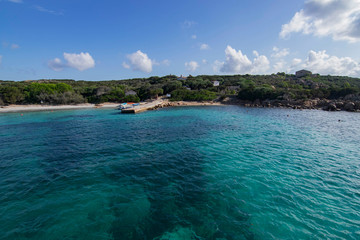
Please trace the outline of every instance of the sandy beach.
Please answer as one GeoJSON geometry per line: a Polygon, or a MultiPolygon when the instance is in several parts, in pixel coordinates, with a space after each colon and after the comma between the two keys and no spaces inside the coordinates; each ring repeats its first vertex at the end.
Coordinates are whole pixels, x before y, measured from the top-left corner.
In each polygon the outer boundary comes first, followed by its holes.
{"type": "MultiPolygon", "coordinates": [[[[68,110],[76,109],[97,108],[118,108],[120,104],[118,103],[88,104],[68,105],[14,105],[4,106],[0,107],[0,113],[28,112],[33,111],[45,111],[68,110]]],[[[225,105],[218,102],[204,102],[188,101],[190,102],[184,101],[176,101],[172,102],[167,100],[162,101],[162,100],[158,102],[156,101],[152,102],[156,105],[159,104],[163,107],[189,106],[202,106],[221,105],[225,105]]],[[[147,103],[142,103],[141,105],[147,103]]]]}
{"type": "Polygon", "coordinates": [[[68,105],[12,105],[0,107],[0,113],[22,112],[37,111],[45,111],[66,110],[78,109],[93,108],[116,108],[120,105],[117,103],[104,103],[102,104],[88,104],[68,105]]]}

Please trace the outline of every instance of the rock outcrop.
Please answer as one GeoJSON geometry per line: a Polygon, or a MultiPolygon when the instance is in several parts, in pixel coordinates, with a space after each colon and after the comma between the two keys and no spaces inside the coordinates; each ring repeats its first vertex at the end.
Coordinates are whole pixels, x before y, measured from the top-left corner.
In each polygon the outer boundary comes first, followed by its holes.
{"type": "Polygon", "coordinates": [[[250,101],[240,100],[236,98],[231,98],[227,97],[220,102],[224,104],[229,104],[240,105],[248,107],[278,107],[282,108],[303,109],[316,109],[328,111],[349,111],[351,112],[360,111],[360,100],[355,101],[349,100],[334,100],[322,99],[300,100],[289,100],[291,99],[283,100],[265,100],[261,101],[258,99],[254,101],[250,101]]]}

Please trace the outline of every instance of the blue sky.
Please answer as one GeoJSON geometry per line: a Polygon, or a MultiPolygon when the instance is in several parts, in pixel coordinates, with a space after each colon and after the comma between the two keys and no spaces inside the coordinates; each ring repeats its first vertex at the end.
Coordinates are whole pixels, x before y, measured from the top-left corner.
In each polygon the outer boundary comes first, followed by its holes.
{"type": "Polygon", "coordinates": [[[106,80],[168,75],[167,74],[185,75],[214,74],[264,74],[282,72],[292,73],[297,70],[305,68],[321,74],[360,76],[360,0],[274,0],[270,1],[266,0],[192,0],[174,1],[156,0],[152,1],[138,0],[107,1],[25,0],[0,0],[0,80],[20,80],[50,78],[60,79],[65,78],[80,80],[106,80]]]}

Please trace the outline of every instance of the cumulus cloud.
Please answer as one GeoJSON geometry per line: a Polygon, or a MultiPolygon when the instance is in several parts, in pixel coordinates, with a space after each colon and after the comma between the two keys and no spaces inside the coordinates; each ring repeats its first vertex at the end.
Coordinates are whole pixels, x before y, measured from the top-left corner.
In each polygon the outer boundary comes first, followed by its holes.
{"type": "Polygon", "coordinates": [[[199,67],[199,64],[195,61],[189,61],[191,62],[187,62],[186,61],[185,66],[187,70],[192,72],[196,71],[199,67]]]}
{"type": "Polygon", "coordinates": [[[284,70],[286,67],[286,62],[284,61],[278,61],[280,62],[276,62],[273,66],[273,71],[276,72],[280,72],[284,71],[284,70]]]}
{"type": "Polygon", "coordinates": [[[270,63],[267,57],[263,55],[259,55],[256,51],[253,52],[255,56],[254,60],[252,61],[245,55],[240,51],[242,50],[237,51],[230,46],[225,49],[225,54],[226,58],[225,62],[221,62],[217,61],[214,64],[214,69],[218,69],[222,72],[231,73],[255,73],[253,74],[265,73],[269,68],[270,63]]]}
{"type": "Polygon", "coordinates": [[[288,48],[280,49],[276,47],[273,47],[273,52],[271,56],[271,57],[276,58],[281,58],[286,57],[290,53],[288,48]]]}
{"type": "Polygon", "coordinates": [[[209,49],[209,45],[204,43],[200,45],[200,50],[208,50],[209,49]]]}
{"type": "Polygon", "coordinates": [[[63,56],[66,61],[66,63],[64,63],[58,58],[53,59],[48,62],[48,66],[52,69],[56,71],[61,71],[65,68],[67,67],[74,68],[80,71],[83,71],[94,67],[95,66],[95,62],[91,55],[89,53],[85,53],[81,52],[80,54],[72,53],[64,53],[63,56]]]}
{"type": "Polygon", "coordinates": [[[307,59],[305,61],[302,65],[302,67],[310,70],[317,73],[324,74],[337,75],[356,76],[360,76],[360,63],[349,57],[343,57],[331,56],[327,54],[325,50],[316,52],[311,50],[308,55],[307,59]]]}
{"type": "Polygon", "coordinates": [[[143,72],[148,73],[152,72],[153,61],[149,58],[147,54],[142,52],[139,49],[138,51],[131,54],[127,55],[128,63],[123,62],[123,67],[132,69],[135,71],[139,71],[143,72]]]}
{"type": "Polygon", "coordinates": [[[214,62],[212,66],[214,72],[216,73],[220,72],[220,70],[223,66],[224,64],[225,63],[218,60],[217,60],[215,61],[214,62]]]}
{"type": "Polygon", "coordinates": [[[301,59],[295,58],[292,60],[292,64],[290,65],[294,66],[298,65],[303,61],[301,59]]]}
{"type": "Polygon", "coordinates": [[[92,68],[95,66],[95,62],[91,55],[88,53],[84,53],[82,52],[79,54],[71,53],[73,54],[68,53],[64,53],[64,59],[68,61],[67,62],[68,66],[76,69],[80,71],[83,71],[87,69],[92,68]]]}
{"type": "Polygon", "coordinates": [[[191,38],[193,39],[197,39],[197,35],[192,35],[191,38]]]}
{"type": "Polygon", "coordinates": [[[280,37],[285,38],[289,36],[292,32],[307,34],[311,34],[322,37],[325,36],[330,36],[335,40],[345,40],[349,42],[356,42],[360,40],[360,0],[309,0],[306,1],[303,9],[296,13],[289,23],[283,25],[280,33],[280,37]]]}

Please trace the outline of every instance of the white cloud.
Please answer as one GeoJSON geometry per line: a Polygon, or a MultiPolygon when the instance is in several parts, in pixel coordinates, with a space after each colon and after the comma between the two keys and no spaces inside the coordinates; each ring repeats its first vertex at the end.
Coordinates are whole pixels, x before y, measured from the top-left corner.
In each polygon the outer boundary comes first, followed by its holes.
{"type": "Polygon", "coordinates": [[[197,39],[197,35],[192,35],[191,38],[193,39],[197,39]]]}
{"type": "Polygon", "coordinates": [[[204,43],[200,45],[200,50],[208,50],[209,49],[209,45],[204,43]]]}
{"type": "Polygon", "coordinates": [[[205,59],[203,59],[202,62],[203,64],[207,64],[209,62],[205,59]]]}
{"type": "Polygon", "coordinates": [[[195,25],[198,24],[194,21],[186,20],[182,23],[182,27],[185,28],[190,28],[195,25]]]}
{"type": "Polygon", "coordinates": [[[349,42],[355,42],[360,41],[360,0],[310,0],[306,1],[303,9],[296,13],[289,23],[283,25],[279,36],[286,39],[292,32],[307,34],[312,34],[319,37],[330,36],[335,40],[345,40],[349,42]]]}
{"type": "Polygon", "coordinates": [[[273,67],[273,72],[280,72],[284,71],[284,70],[286,67],[286,62],[284,61],[278,61],[280,62],[276,62],[273,67]]]}
{"type": "Polygon", "coordinates": [[[43,12],[55,15],[61,15],[64,13],[58,12],[57,12],[53,10],[48,9],[41,6],[35,5],[37,6],[34,6],[35,9],[41,12],[43,12]]]}
{"type": "Polygon", "coordinates": [[[169,66],[170,64],[170,60],[166,59],[162,61],[162,64],[166,66],[169,66]]]}
{"type": "Polygon", "coordinates": [[[125,62],[123,62],[122,65],[125,69],[130,69],[131,68],[130,65],[125,62]]]}
{"type": "Polygon", "coordinates": [[[87,69],[92,68],[95,66],[95,62],[91,55],[88,53],[84,53],[82,52],[79,54],[71,53],[73,54],[68,53],[64,53],[64,59],[67,60],[68,64],[68,66],[76,69],[80,71],[83,71],[87,69]]]}
{"type": "Polygon", "coordinates": [[[13,44],[15,43],[11,44],[11,49],[18,49],[20,46],[17,44],[13,44]]]}
{"type": "Polygon", "coordinates": [[[280,49],[276,47],[273,47],[273,52],[271,56],[271,57],[276,58],[282,58],[288,55],[290,54],[288,53],[290,53],[288,48],[280,49]]]}
{"type": "Polygon", "coordinates": [[[187,62],[186,61],[185,66],[187,70],[192,72],[196,71],[199,67],[199,64],[195,61],[189,61],[191,62],[187,62]]]}
{"type": "Polygon", "coordinates": [[[292,68],[297,66],[303,61],[301,59],[295,58],[292,60],[291,67],[292,68]]]}
{"type": "Polygon", "coordinates": [[[18,3],[23,3],[23,1],[21,0],[8,0],[9,2],[18,3]]]}
{"type": "Polygon", "coordinates": [[[0,57],[0,64],[1,66],[3,56],[1,54],[0,57]]]}
{"type": "Polygon", "coordinates": [[[94,67],[95,66],[95,62],[91,55],[89,53],[85,53],[81,52],[80,54],[72,53],[65,53],[63,54],[64,58],[67,62],[68,63],[62,63],[62,61],[58,58],[56,58],[48,62],[48,66],[52,69],[56,71],[61,71],[66,67],[74,68],[80,71],[83,71],[94,67]]]}
{"type": "Polygon", "coordinates": [[[62,63],[62,62],[59,58],[55,58],[55,59],[49,61],[48,64],[49,68],[50,68],[55,71],[62,71],[66,65],[62,63]]]}
{"type": "Polygon", "coordinates": [[[10,44],[7,42],[2,42],[2,46],[5,48],[9,48],[15,50],[13,49],[17,49],[21,47],[19,45],[14,43],[10,44]]]}
{"type": "Polygon", "coordinates": [[[220,69],[221,72],[232,73],[254,73],[256,74],[265,73],[269,68],[270,63],[266,56],[260,55],[254,50],[255,59],[253,61],[249,60],[246,55],[242,54],[241,50],[237,51],[230,46],[225,49],[226,61],[221,63],[222,62],[216,61],[214,64],[214,69],[220,69]]]}
{"type": "Polygon", "coordinates": [[[129,63],[125,63],[125,66],[123,62],[123,66],[127,69],[126,65],[127,66],[135,71],[141,71],[147,73],[153,72],[152,71],[153,61],[148,57],[146,53],[144,53],[139,50],[137,52],[127,55],[127,59],[129,60],[129,63]]]}
{"type": "Polygon", "coordinates": [[[302,65],[302,68],[305,68],[317,73],[324,74],[337,75],[356,76],[360,76],[360,63],[349,57],[343,57],[331,56],[327,54],[325,50],[316,52],[311,49],[306,60],[302,65]]]}
{"type": "Polygon", "coordinates": [[[251,68],[251,73],[256,74],[266,73],[269,68],[270,63],[267,57],[263,55],[261,55],[257,57],[253,60],[252,70],[251,68]]]}
{"type": "Polygon", "coordinates": [[[218,60],[216,60],[213,64],[213,70],[215,73],[219,73],[221,68],[222,68],[224,64],[225,63],[218,60]]]}

